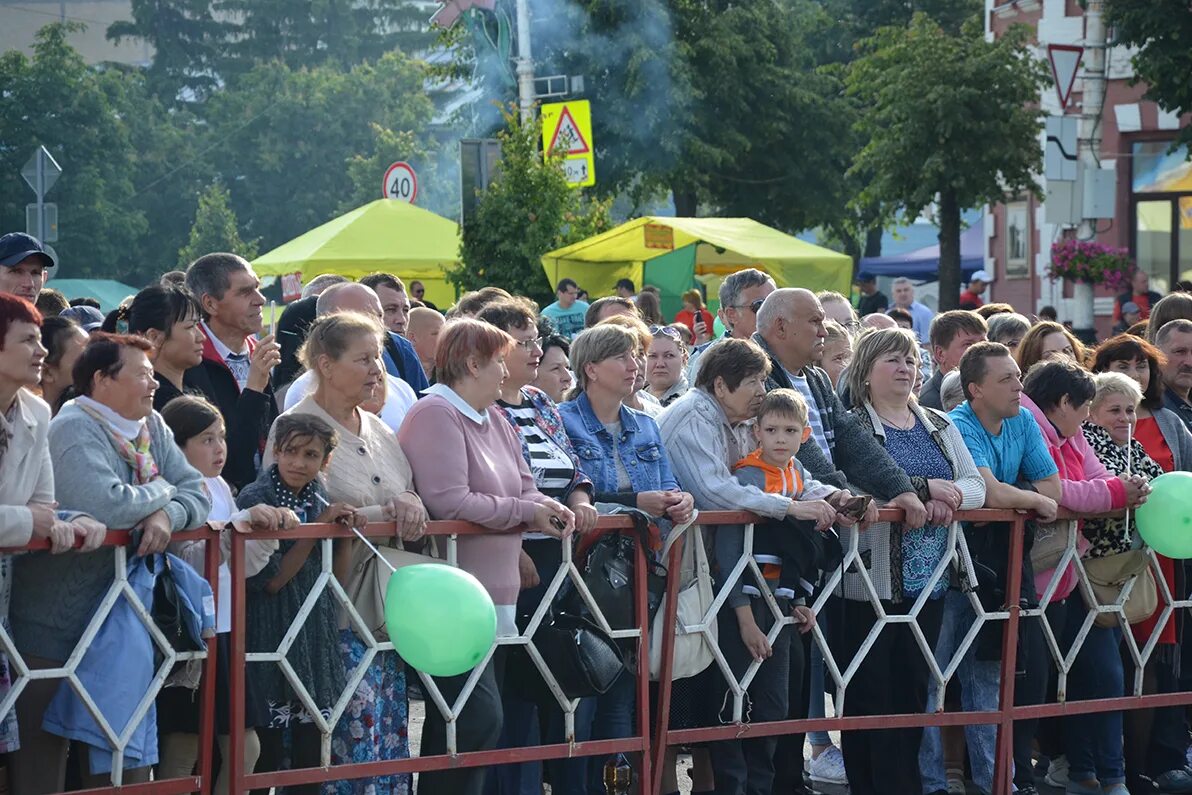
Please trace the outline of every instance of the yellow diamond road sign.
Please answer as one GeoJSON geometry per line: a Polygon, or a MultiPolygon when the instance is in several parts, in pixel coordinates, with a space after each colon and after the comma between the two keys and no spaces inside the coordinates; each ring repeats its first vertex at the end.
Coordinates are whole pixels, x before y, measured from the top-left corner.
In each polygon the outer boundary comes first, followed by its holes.
{"type": "Polygon", "coordinates": [[[547,104],[541,107],[541,114],[544,154],[552,154],[562,158],[564,170],[572,187],[592,186],[595,182],[594,159],[592,140],[590,103],[586,100],[576,100],[571,102],[547,104]]]}

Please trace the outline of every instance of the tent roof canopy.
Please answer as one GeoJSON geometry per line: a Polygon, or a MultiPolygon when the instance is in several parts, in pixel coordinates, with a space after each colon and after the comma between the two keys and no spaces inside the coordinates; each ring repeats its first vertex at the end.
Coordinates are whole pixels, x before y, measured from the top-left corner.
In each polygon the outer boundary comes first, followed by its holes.
{"type": "Polygon", "coordinates": [[[798,239],[748,218],[683,218],[654,216],[635,219],[594,237],[551,252],[544,256],[544,266],[557,266],[561,264],[634,262],[641,263],[694,244],[707,243],[697,253],[697,265],[720,266],[743,265],[765,262],[780,264],[799,264],[822,263],[829,259],[851,266],[849,257],[798,239]],[[674,242],[669,245],[663,233],[653,246],[647,245],[646,226],[669,228],[674,242]]]}
{"type": "Polygon", "coordinates": [[[399,200],[378,199],[325,223],[258,257],[252,264],[259,274],[278,276],[299,271],[308,277],[330,272],[357,279],[377,271],[399,272],[405,278],[443,278],[443,271],[459,262],[460,233],[457,224],[430,211],[399,200]]]}
{"type": "MultiPolygon", "coordinates": [[[[940,247],[937,243],[901,255],[863,258],[858,269],[879,276],[902,277],[924,281],[938,280],[939,269],[940,247]]],[[[961,271],[966,281],[975,271],[985,268],[984,246],[986,242],[983,225],[975,225],[962,232],[960,243],[961,271]]]]}

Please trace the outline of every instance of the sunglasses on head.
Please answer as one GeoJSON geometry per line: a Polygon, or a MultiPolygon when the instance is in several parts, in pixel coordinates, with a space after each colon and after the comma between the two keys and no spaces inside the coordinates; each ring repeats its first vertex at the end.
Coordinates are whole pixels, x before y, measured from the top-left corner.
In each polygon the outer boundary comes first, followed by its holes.
{"type": "Polygon", "coordinates": [[[681,343],[683,340],[682,336],[678,330],[669,326],[657,325],[651,325],[648,330],[652,336],[657,336],[662,335],[681,343]]]}

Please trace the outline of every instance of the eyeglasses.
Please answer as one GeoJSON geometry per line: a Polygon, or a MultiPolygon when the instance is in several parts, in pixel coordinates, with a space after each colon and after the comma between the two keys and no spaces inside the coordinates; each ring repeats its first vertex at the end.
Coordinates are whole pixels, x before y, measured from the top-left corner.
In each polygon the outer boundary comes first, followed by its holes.
{"type": "Polygon", "coordinates": [[[733,305],[728,307],[737,309],[744,308],[749,308],[755,314],[757,314],[766,299],[762,298],[755,300],[749,304],[733,305]]]}
{"type": "Polygon", "coordinates": [[[540,337],[524,340],[518,340],[515,344],[521,347],[527,352],[531,352],[536,349],[541,351],[545,339],[540,337]]]}

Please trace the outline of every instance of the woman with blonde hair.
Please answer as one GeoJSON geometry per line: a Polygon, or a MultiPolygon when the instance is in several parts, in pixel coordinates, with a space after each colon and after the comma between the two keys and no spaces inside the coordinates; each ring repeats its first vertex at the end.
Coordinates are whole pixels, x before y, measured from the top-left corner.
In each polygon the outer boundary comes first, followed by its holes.
{"type": "MultiPolygon", "coordinates": [[[[638,318],[625,315],[616,315],[601,321],[598,325],[615,325],[631,331],[638,342],[635,353],[636,375],[633,391],[625,400],[625,405],[655,418],[662,412],[663,406],[660,400],[649,391],[645,389],[647,380],[647,353],[653,341],[653,337],[648,326],[638,318]]],[[[576,373],[577,384],[572,394],[576,396],[582,389],[578,372],[576,373]]],[[[574,368],[574,346],[571,354],[574,368]]]]}

